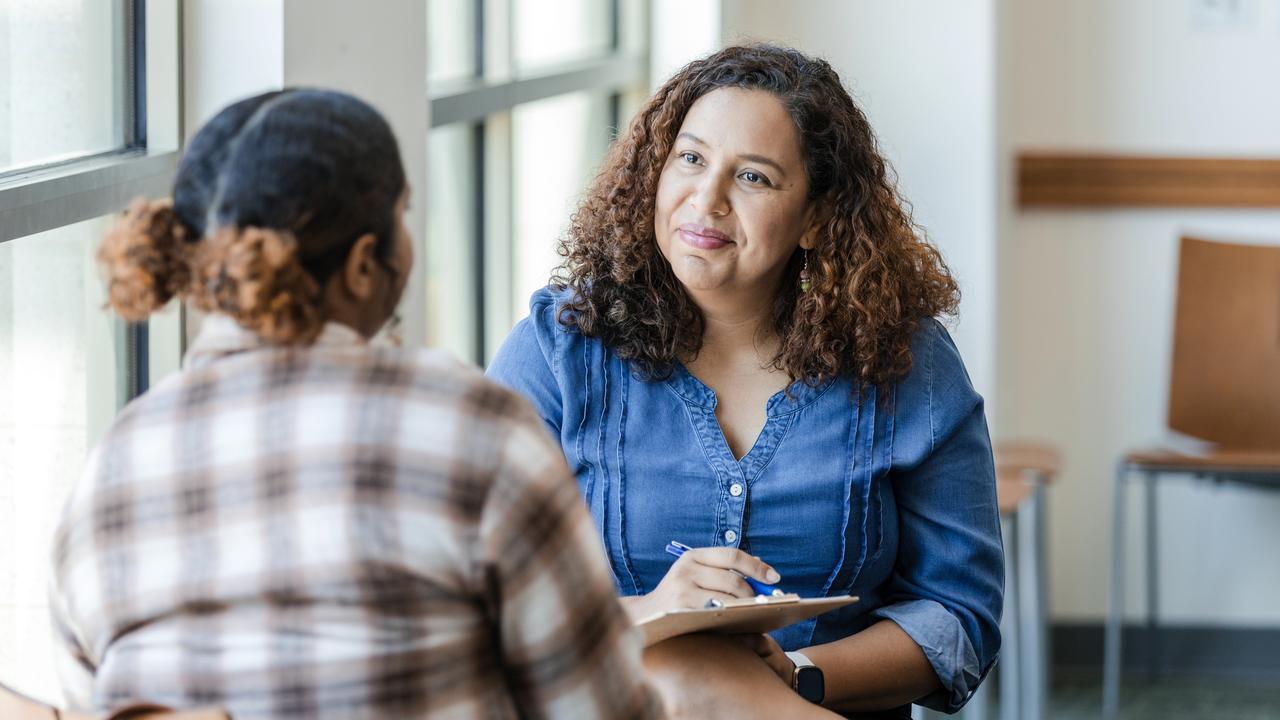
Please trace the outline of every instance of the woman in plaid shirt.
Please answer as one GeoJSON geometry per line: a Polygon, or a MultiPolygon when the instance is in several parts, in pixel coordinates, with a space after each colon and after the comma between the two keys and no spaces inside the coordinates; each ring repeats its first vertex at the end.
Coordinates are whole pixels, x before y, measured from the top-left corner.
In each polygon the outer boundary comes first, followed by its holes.
{"type": "Polygon", "coordinates": [[[661,712],[641,675],[639,642],[618,603],[599,543],[561,455],[526,402],[441,353],[374,347],[367,342],[392,316],[411,271],[412,245],[403,221],[408,192],[395,138],[378,112],[351,96],[313,89],[260,94],[224,109],[193,139],[177,173],[172,204],[137,201],[99,251],[114,309],[138,322],[176,296],[209,313],[182,369],[125,408],[94,451],[57,532],[53,602],[65,653],[66,688],[74,705],[98,711],[141,699],[173,706],[217,705],[242,718],[482,717],[647,718],[661,712]]]}

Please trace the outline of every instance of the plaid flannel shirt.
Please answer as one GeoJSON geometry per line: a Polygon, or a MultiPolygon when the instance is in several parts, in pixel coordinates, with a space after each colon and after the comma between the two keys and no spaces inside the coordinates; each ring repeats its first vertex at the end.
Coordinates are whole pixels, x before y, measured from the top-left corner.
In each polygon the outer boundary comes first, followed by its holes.
{"type": "Polygon", "coordinates": [[[182,370],[125,408],[94,451],[57,532],[52,605],[64,652],[62,675],[72,704],[97,710],[139,699],[175,706],[221,705],[238,718],[648,718],[661,712],[642,675],[640,642],[618,603],[596,534],[561,455],[526,402],[441,353],[370,347],[351,329],[331,323],[312,348],[270,347],[225,317],[209,317],[182,370]]]}

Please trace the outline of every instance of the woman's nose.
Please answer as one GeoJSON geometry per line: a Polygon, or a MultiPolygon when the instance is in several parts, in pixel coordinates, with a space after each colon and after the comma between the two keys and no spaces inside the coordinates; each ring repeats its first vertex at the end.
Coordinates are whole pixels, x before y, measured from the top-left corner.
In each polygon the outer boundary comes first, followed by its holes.
{"type": "Polygon", "coordinates": [[[730,207],[723,181],[715,174],[709,173],[700,179],[690,200],[694,208],[705,214],[721,216],[728,214],[730,207]]]}

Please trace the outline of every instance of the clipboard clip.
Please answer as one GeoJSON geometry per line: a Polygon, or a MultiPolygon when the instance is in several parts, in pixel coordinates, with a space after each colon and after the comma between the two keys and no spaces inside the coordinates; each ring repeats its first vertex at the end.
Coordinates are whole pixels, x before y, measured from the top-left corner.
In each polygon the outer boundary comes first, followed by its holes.
{"type": "Polygon", "coordinates": [[[739,598],[727,601],[723,601],[716,598],[709,599],[704,606],[704,609],[718,609],[736,607],[763,605],[781,605],[800,602],[801,598],[798,594],[779,592],[773,595],[757,595],[751,598],[739,598]]]}

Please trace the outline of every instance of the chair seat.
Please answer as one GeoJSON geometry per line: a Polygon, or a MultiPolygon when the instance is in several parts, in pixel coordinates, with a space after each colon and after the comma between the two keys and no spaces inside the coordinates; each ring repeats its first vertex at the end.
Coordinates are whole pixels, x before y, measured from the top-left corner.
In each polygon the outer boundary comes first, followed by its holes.
{"type": "Polygon", "coordinates": [[[1013,513],[1022,501],[1035,490],[1035,486],[1024,481],[1019,477],[1008,479],[998,476],[997,489],[998,508],[1001,515],[1013,513]]]}
{"type": "Polygon", "coordinates": [[[1047,443],[1030,440],[1002,440],[994,445],[993,451],[998,477],[1016,477],[1028,472],[1034,472],[1045,481],[1051,480],[1061,469],[1061,455],[1055,447],[1047,443]]]}
{"type": "Polygon", "coordinates": [[[993,444],[993,454],[996,466],[998,507],[1002,515],[1014,512],[1022,501],[1035,490],[1035,484],[1030,481],[1029,474],[1034,473],[1034,479],[1041,482],[1050,482],[1059,471],[1061,464],[1060,454],[1053,446],[1046,443],[1027,440],[1006,440],[993,444]]]}
{"type": "Polygon", "coordinates": [[[1152,448],[1128,452],[1124,456],[1124,462],[1137,469],[1156,470],[1165,469],[1186,472],[1238,472],[1268,474],[1280,474],[1280,451],[1218,449],[1202,454],[1189,454],[1161,448],[1152,448]]]}

